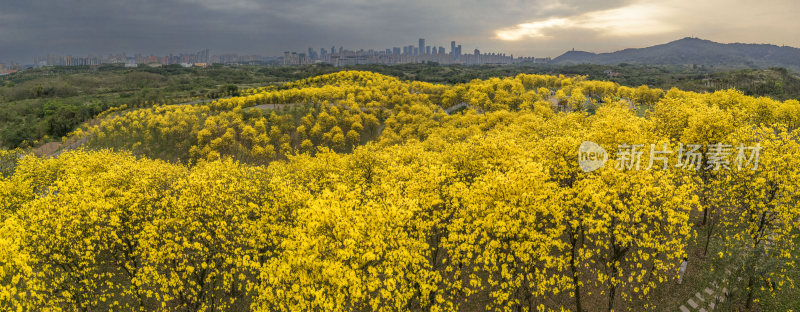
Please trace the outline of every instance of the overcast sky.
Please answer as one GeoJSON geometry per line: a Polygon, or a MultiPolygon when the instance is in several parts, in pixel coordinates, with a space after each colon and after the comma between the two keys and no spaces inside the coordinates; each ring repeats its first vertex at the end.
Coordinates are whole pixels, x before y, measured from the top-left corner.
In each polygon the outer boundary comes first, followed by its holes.
{"type": "Polygon", "coordinates": [[[572,48],[595,52],[608,52],[630,47],[643,47],[691,36],[722,42],[768,43],[800,47],[800,0],[667,0],[653,1],[621,0],[604,1],[578,0],[509,0],[499,1],[477,0],[353,0],[349,1],[311,0],[0,0],[0,62],[11,60],[28,64],[34,55],[51,53],[81,55],[127,52],[163,55],[169,53],[192,52],[209,47],[212,54],[228,53],[278,55],[287,50],[298,51],[335,45],[353,49],[381,49],[413,44],[422,36],[428,45],[444,45],[449,53],[449,40],[456,40],[467,54],[477,47],[483,52],[506,52],[519,56],[554,57],[572,48]]]}

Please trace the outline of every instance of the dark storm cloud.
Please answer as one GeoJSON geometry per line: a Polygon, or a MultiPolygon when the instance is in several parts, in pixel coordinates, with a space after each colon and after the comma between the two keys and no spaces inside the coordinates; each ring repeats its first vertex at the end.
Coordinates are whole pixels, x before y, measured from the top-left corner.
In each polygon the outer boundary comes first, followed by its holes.
{"type": "Polygon", "coordinates": [[[463,0],[411,0],[407,1],[361,0],[339,1],[325,0],[130,0],[3,0],[0,4],[0,62],[10,60],[29,63],[33,56],[51,53],[81,55],[127,52],[163,55],[167,53],[193,52],[207,47],[215,54],[232,52],[277,55],[286,50],[298,51],[335,45],[350,48],[381,49],[412,44],[420,37],[426,38],[429,45],[443,45],[449,48],[449,40],[456,40],[463,45],[464,53],[478,47],[483,51],[500,51],[532,56],[555,56],[570,48],[594,51],[604,51],[657,44],[691,35],[722,42],[762,42],[798,46],[800,20],[795,16],[800,6],[795,0],[778,0],[755,2],[743,0],[664,0],[660,1],[630,0],[595,1],[589,0],[517,0],[495,1],[463,0]]]}
{"type": "Polygon", "coordinates": [[[530,19],[556,15],[566,16],[592,10],[623,5],[624,1],[598,4],[594,1],[524,1],[514,0],[491,3],[486,1],[421,1],[332,1],[328,0],[282,1],[236,0],[223,1],[201,0],[150,0],[126,1],[80,0],[76,1],[10,0],[3,3],[0,12],[0,60],[30,61],[32,56],[50,53],[85,55],[89,53],[102,54],[123,52],[163,53],[191,52],[205,48],[213,49],[212,53],[238,52],[276,55],[285,50],[302,50],[310,46],[316,48],[344,45],[351,48],[385,48],[416,43],[417,37],[425,37],[430,44],[448,45],[450,39],[475,45],[488,41],[495,29],[523,22],[530,19]]]}

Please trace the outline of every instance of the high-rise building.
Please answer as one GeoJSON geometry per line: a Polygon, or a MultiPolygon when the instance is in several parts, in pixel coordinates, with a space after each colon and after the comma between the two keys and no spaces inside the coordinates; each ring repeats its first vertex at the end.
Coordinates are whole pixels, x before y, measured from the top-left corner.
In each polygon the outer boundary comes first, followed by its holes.
{"type": "MultiPolygon", "coordinates": [[[[482,53],[476,48],[473,53],[463,54],[462,45],[457,45],[455,41],[451,41],[449,55],[445,46],[432,45],[426,46],[424,38],[419,38],[419,43],[379,50],[351,49],[338,48],[338,54],[335,46],[316,50],[308,48],[307,53],[285,52],[282,58],[284,64],[291,65],[312,64],[316,62],[324,62],[338,66],[352,64],[394,64],[430,61],[446,64],[454,63],[471,65],[476,64],[511,64],[523,62],[548,62],[549,58],[536,59],[532,57],[516,57],[502,53],[482,53]]],[[[130,65],[150,63],[167,65],[172,64],[180,64],[186,66],[193,63],[229,63],[252,62],[272,62],[280,60],[280,57],[266,58],[255,55],[247,55],[227,54],[210,56],[208,48],[194,53],[168,54],[164,56],[146,55],[139,53],[129,57],[126,53],[94,56],[90,54],[86,57],[69,55],[65,56],[49,54],[45,56],[34,56],[34,66],[80,66],[106,64],[121,64],[130,65]]],[[[6,66],[6,70],[15,69],[11,67],[6,66]]]]}

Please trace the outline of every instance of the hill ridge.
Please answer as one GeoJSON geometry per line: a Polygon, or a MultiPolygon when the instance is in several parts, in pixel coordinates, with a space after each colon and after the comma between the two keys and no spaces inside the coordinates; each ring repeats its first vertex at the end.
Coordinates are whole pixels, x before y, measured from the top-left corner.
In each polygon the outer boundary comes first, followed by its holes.
{"type": "Polygon", "coordinates": [[[575,50],[568,51],[552,60],[552,64],[577,64],[581,63],[598,64],[615,64],[624,63],[650,65],[687,65],[708,66],[726,69],[756,68],[761,69],[775,67],[781,67],[800,72],[800,49],[789,46],[778,46],[773,44],[737,43],[720,43],[705,39],[693,37],[685,37],[674,41],[642,48],[628,48],[612,52],[597,53],[575,50]]]}

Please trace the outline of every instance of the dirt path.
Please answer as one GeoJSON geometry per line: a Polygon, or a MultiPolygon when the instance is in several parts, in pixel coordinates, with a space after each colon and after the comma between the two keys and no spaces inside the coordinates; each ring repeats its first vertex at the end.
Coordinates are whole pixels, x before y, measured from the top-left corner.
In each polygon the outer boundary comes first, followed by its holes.
{"type": "Polygon", "coordinates": [[[302,105],[304,103],[294,103],[282,104],[278,103],[268,104],[264,104],[248,107],[244,109],[253,109],[270,110],[274,110],[281,109],[286,107],[290,107],[302,105]]]}

